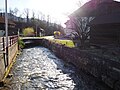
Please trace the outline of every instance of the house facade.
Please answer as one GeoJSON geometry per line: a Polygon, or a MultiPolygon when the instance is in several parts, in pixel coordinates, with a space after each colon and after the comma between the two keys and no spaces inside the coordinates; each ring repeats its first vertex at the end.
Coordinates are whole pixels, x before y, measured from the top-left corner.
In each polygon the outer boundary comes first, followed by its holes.
{"type": "Polygon", "coordinates": [[[97,7],[95,11],[96,12],[96,16],[94,20],[92,22],[91,20],[90,27],[91,27],[90,34],[90,40],[91,44],[95,44],[108,45],[120,45],[120,2],[114,1],[112,0],[107,2],[108,1],[106,0],[106,2],[104,2],[100,3],[97,7]]]}
{"type": "MultiPolygon", "coordinates": [[[[101,44],[105,45],[112,44],[119,44],[120,38],[119,40],[120,36],[120,32],[119,34],[120,30],[120,2],[119,2],[112,0],[92,0],[86,3],[81,7],[77,10],[75,11],[70,15],[69,16],[70,20],[74,18],[93,17],[91,18],[93,18],[88,25],[90,28],[90,43],[93,44],[101,44]]],[[[67,25],[66,27],[68,27],[67,25]]]]}
{"type": "Polygon", "coordinates": [[[74,37],[73,33],[75,33],[75,27],[73,22],[71,21],[73,20],[67,20],[66,24],[65,22],[66,28],[64,30],[66,36],[70,37],[74,37]]]}
{"type": "MultiPolygon", "coordinates": [[[[81,28],[76,24],[81,22],[77,19],[82,18],[83,19],[87,17],[88,16],[89,17],[90,16],[91,18],[91,13],[94,9],[95,11],[96,5],[97,7],[96,0],[92,0],[86,3],[75,11],[68,16],[69,18],[69,20],[65,23],[66,27],[65,29],[66,35],[71,36],[72,34],[73,37],[77,37],[73,35],[78,35],[78,31],[77,33],[76,28],[81,28]],[[73,34],[74,33],[76,34],[73,34]]],[[[84,25],[82,25],[84,29],[84,26],[86,26],[86,22],[84,25]]]]}

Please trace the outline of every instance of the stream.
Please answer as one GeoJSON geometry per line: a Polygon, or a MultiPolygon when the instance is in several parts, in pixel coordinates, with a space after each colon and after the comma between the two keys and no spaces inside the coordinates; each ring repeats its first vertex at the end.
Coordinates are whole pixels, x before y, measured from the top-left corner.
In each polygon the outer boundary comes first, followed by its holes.
{"type": "Polygon", "coordinates": [[[35,47],[31,48],[23,49],[23,51],[21,55],[17,57],[16,63],[15,64],[12,69],[11,74],[12,72],[13,76],[10,82],[3,90],[110,90],[109,88],[100,82],[95,80],[92,76],[86,75],[85,74],[81,72],[78,75],[77,70],[73,65],[69,64],[58,58],[48,49],[43,47],[35,47]]]}

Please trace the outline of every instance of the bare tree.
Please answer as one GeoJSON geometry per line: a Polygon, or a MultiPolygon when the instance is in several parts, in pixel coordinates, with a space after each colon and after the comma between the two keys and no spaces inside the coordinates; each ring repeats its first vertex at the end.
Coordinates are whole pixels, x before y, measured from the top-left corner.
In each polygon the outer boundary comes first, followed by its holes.
{"type": "Polygon", "coordinates": [[[28,24],[29,20],[29,11],[31,11],[27,8],[25,9],[24,10],[24,15],[26,16],[27,22],[28,24]]]}
{"type": "Polygon", "coordinates": [[[13,13],[14,11],[14,15],[17,15],[19,11],[18,8],[14,8],[13,13]]]}
{"type": "Polygon", "coordinates": [[[33,21],[35,18],[35,11],[33,9],[32,14],[33,21]]]}
{"type": "Polygon", "coordinates": [[[42,12],[38,12],[39,17],[40,15],[40,19],[42,22],[43,18],[43,13],[42,12]]]}
{"type": "Polygon", "coordinates": [[[14,14],[14,11],[10,8],[9,7],[9,12],[10,14],[14,14]]]}
{"type": "Polygon", "coordinates": [[[50,15],[47,15],[47,25],[49,28],[50,20],[50,15]]]}
{"type": "MultiPolygon", "coordinates": [[[[80,46],[84,47],[85,46],[85,42],[90,36],[89,37],[90,33],[90,27],[87,25],[91,22],[90,21],[94,19],[93,17],[76,17],[78,18],[73,18],[75,19],[71,20],[72,24],[73,22],[74,28],[77,33],[71,33],[76,36],[76,39],[80,42],[80,46]]],[[[74,40],[75,40],[75,39],[74,38],[74,40]]]]}
{"type": "Polygon", "coordinates": [[[89,0],[80,0],[77,2],[77,6],[80,7],[86,2],[91,1],[89,0]]]}
{"type": "Polygon", "coordinates": [[[17,9],[19,8],[15,8],[13,9],[9,8],[9,13],[15,15],[17,15],[19,10],[17,9]]]}
{"type": "Polygon", "coordinates": [[[83,0],[81,0],[77,2],[77,6],[79,7],[83,6],[82,5],[83,0]]]}

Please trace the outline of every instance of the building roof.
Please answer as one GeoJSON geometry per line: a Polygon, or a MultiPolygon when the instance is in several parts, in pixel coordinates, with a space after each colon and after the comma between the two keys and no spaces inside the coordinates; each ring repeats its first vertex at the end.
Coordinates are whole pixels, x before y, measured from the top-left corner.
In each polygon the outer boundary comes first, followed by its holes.
{"type": "Polygon", "coordinates": [[[118,14],[112,14],[99,16],[94,19],[90,22],[90,25],[94,25],[107,24],[120,24],[120,13],[118,14]]]}
{"type": "MultiPolygon", "coordinates": [[[[0,23],[4,24],[5,22],[5,18],[4,17],[0,17],[0,23]]],[[[8,24],[13,25],[14,25],[16,24],[12,21],[8,20],[8,24]]]]}
{"type": "Polygon", "coordinates": [[[71,14],[70,13],[69,17],[80,16],[78,17],[92,16],[97,16],[103,14],[107,13],[106,12],[106,10],[110,9],[108,8],[115,10],[117,9],[118,11],[120,8],[120,2],[115,1],[111,0],[92,0],[86,3],[81,7],[75,11],[71,14]]]}
{"type": "Polygon", "coordinates": [[[70,13],[69,17],[76,16],[85,16],[89,14],[87,13],[89,13],[95,9],[96,7],[97,6],[90,1],[86,3],[81,7],[75,11],[71,14],[70,13]]]}
{"type": "Polygon", "coordinates": [[[67,25],[65,24],[69,23],[70,20],[67,20],[64,24],[67,25]]]}

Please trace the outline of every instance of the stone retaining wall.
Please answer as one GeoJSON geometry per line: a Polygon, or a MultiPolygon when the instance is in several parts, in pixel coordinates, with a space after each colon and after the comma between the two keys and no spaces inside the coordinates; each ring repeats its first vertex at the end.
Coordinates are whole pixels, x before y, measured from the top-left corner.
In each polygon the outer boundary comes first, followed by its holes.
{"type": "Polygon", "coordinates": [[[98,79],[102,81],[110,87],[116,90],[120,90],[120,62],[117,62],[117,61],[102,57],[99,56],[88,52],[83,50],[80,50],[73,48],[66,47],[63,45],[53,43],[48,40],[43,40],[43,42],[44,46],[52,50],[56,55],[64,60],[73,64],[80,70],[84,70],[84,71],[89,73],[98,79]]]}

